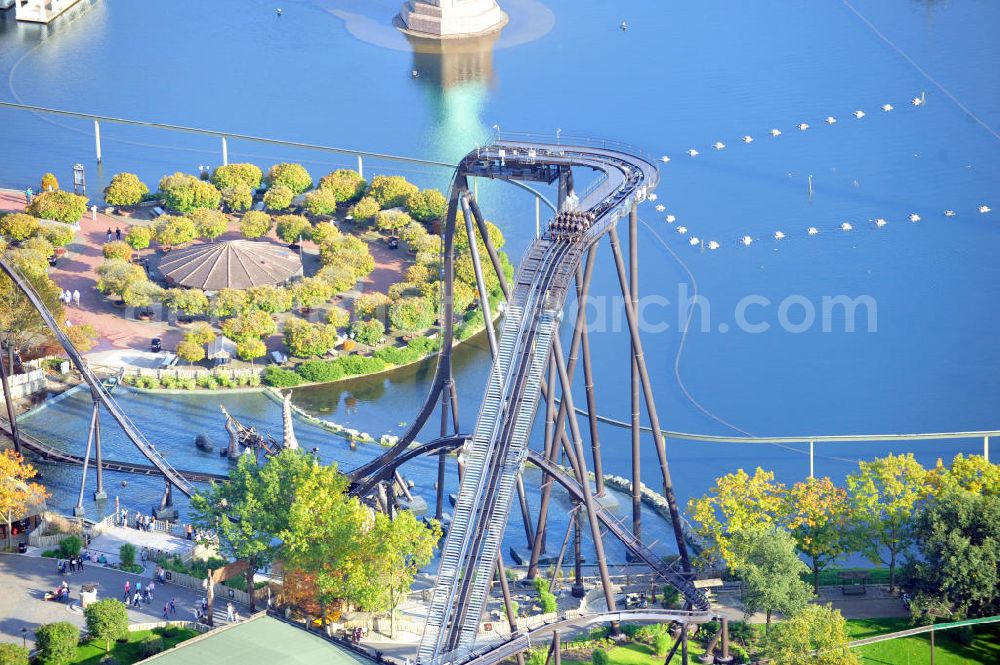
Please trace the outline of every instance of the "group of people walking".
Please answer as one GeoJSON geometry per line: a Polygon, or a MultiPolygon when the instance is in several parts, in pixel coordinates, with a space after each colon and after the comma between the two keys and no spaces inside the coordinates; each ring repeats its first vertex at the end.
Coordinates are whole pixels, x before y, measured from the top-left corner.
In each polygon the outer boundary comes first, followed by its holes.
{"type": "Polygon", "coordinates": [[[80,306],[80,292],[75,289],[72,292],[68,289],[60,293],[60,300],[68,305],[73,304],[78,307],[80,306]]]}
{"type": "Polygon", "coordinates": [[[123,527],[133,527],[138,530],[152,532],[155,528],[156,520],[155,516],[143,514],[136,510],[131,518],[127,509],[120,509],[117,521],[117,525],[123,527]]]}
{"type": "Polygon", "coordinates": [[[60,559],[57,564],[58,571],[62,575],[68,574],[66,572],[73,573],[83,571],[83,557],[78,555],[67,559],[60,559]]]}
{"type": "Polygon", "coordinates": [[[124,586],[123,603],[138,609],[143,601],[149,605],[153,599],[153,593],[155,589],[155,581],[150,581],[144,587],[141,580],[137,580],[133,586],[130,580],[126,580],[124,586]]]}
{"type": "Polygon", "coordinates": [[[110,227],[107,230],[106,236],[107,242],[111,242],[115,240],[121,241],[122,235],[120,228],[116,228],[113,233],[110,227]]]}

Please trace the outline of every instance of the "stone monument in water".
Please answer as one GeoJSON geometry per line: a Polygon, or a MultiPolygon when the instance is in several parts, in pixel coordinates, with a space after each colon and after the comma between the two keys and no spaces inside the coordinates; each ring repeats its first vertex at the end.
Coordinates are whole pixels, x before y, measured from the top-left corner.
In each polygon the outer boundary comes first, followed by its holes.
{"type": "Polygon", "coordinates": [[[403,6],[399,15],[400,27],[406,32],[418,37],[434,39],[450,39],[477,36],[499,31],[507,23],[508,17],[499,7],[496,0],[408,0],[403,6]]]}

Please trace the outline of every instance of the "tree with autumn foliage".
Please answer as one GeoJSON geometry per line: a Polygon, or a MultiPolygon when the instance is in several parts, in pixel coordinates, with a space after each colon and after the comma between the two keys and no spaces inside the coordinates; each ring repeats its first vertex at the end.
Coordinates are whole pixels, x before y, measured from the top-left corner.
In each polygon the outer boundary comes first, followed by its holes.
{"type": "Polygon", "coordinates": [[[849,543],[845,535],[850,519],[850,514],[846,490],[836,486],[829,477],[819,478],[810,477],[805,481],[796,483],[786,492],[783,513],[784,522],[794,538],[799,551],[806,556],[812,573],[814,593],[819,593],[819,573],[838,557],[849,549],[849,543]]]}
{"type": "Polygon", "coordinates": [[[972,455],[966,456],[960,453],[954,457],[950,466],[945,467],[943,461],[939,458],[935,467],[928,472],[927,481],[933,493],[938,496],[948,489],[961,489],[980,494],[1000,494],[1000,465],[992,463],[981,455],[972,455]]]}
{"type": "Polygon", "coordinates": [[[914,542],[914,526],[919,514],[918,508],[929,495],[932,488],[928,480],[928,473],[911,453],[897,455],[891,454],[869,461],[859,461],[859,473],[848,475],[846,479],[853,529],[862,553],[874,563],[883,563],[889,567],[890,592],[895,589],[895,574],[899,555],[909,549],[914,542]]]}
{"type": "Polygon", "coordinates": [[[738,563],[736,553],[731,546],[731,537],[735,533],[752,529],[768,528],[776,524],[783,510],[785,486],[774,481],[774,473],[765,471],[759,466],[751,477],[743,469],[717,478],[715,486],[704,496],[689,501],[687,510],[696,523],[696,533],[706,541],[708,546],[701,556],[708,557],[720,556],[729,566],[738,563]]]}
{"type": "Polygon", "coordinates": [[[37,474],[36,469],[19,454],[11,450],[4,450],[0,455],[0,510],[5,516],[7,528],[7,545],[8,549],[12,547],[12,523],[15,517],[20,517],[33,505],[42,502],[50,495],[43,486],[31,481],[37,474]]]}

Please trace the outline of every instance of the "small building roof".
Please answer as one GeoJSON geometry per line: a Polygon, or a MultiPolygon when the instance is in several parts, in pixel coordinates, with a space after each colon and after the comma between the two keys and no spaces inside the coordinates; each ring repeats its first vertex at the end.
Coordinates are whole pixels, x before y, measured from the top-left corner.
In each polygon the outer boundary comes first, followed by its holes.
{"type": "Polygon", "coordinates": [[[212,360],[219,358],[230,359],[236,354],[237,344],[233,341],[223,336],[216,336],[214,339],[206,344],[206,355],[207,359],[212,360]]]}
{"type": "Polygon", "coordinates": [[[203,243],[172,251],[160,261],[159,269],[169,284],[215,292],[223,288],[244,289],[260,285],[282,283],[294,276],[302,275],[302,265],[299,256],[288,248],[266,241],[233,240],[217,243],[203,243]]]}
{"type": "Polygon", "coordinates": [[[304,630],[267,615],[262,612],[247,620],[206,633],[141,662],[153,665],[188,665],[192,663],[207,663],[213,665],[273,665],[277,663],[284,665],[373,665],[374,661],[304,630]]]}

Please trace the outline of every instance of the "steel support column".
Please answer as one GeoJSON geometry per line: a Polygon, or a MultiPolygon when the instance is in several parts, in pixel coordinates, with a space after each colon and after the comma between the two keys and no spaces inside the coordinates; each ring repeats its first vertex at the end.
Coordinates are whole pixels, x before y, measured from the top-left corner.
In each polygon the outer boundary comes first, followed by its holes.
{"type": "MultiPolygon", "coordinates": [[[[512,598],[506,576],[506,569],[503,560],[502,554],[498,553],[496,568],[496,575],[499,581],[507,617],[510,628],[511,634],[517,632],[517,627],[516,616],[514,612],[512,598]]],[[[523,653],[518,653],[516,657],[518,665],[524,665],[523,653]]]]}
{"type": "MultiPolygon", "coordinates": [[[[603,589],[609,611],[615,611],[616,607],[614,591],[610,580],[596,508],[589,482],[586,482],[585,462],[583,458],[583,445],[572,397],[572,386],[562,356],[561,344],[557,334],[553,339],[553,348],[552,352],[562,387],[562,399],[567,408],[571,433],[571,437],[577,460],[580,465],[579,471],[584,479],[582,486],[584,504],[586,508],[603,589]]],[[[617,622],[612,622],[613,632],[617,633],[617,622]]]]}
{"type": "MultiPolygon", "coordinates": [[[[641,516],[642,479],[641,474],[641,424],[640,415],[641,403],[639,391],[639,371],[636,359],[638,350],[633,342],[630,347],[631,444],[631,465],[632,485],[631,492],[632,514],[632,531],[636,538],[640,540],[642,531],[641,516]]],[[[638,310],[638,242],[637,233],[638,225],[637,204],[633,204],[629,214],[629,258],[631,301],[633,309],[638,310]]],[[[631,555],[628,559],[635,559],[631,555]]]]}
{"type": "Polygon", "coordinates": [[[645,362],[639,332],[636,310],[632,303],[630,291],[616,229],[613,225],[609,231],[610,242],[625,306],[631,340],[633,345],[648,415],[650,420],[664,487],[664,494],[667,501],[678,550],[685,572],[690,572],[691,568],[686,542],[683,533],[667,459],[664,440],[652,391],[652,387],[645,362]]]}
{"type": "Polygon", "coordinates": [[[77,503],[73,510],[74,516],[81,517],[85,515],[85,509],[83,503],[88,468],[95,430],[95,424],[97,417],[97,410],[95,409],[92,414],[88,435],[87,443],[84,455],[80,489],[77,503]]]}
{"type": "Polygon", "coordinates": [[[94,414],[93,413],[96,465],[96,477],[97,485],[95,489],[94,498],[96,501],[107,500],[107,495],[104,488],[103,477],[103,459],[101,439],[100,416],[100,400],[96,393],[92,393],[94,414]]]}

